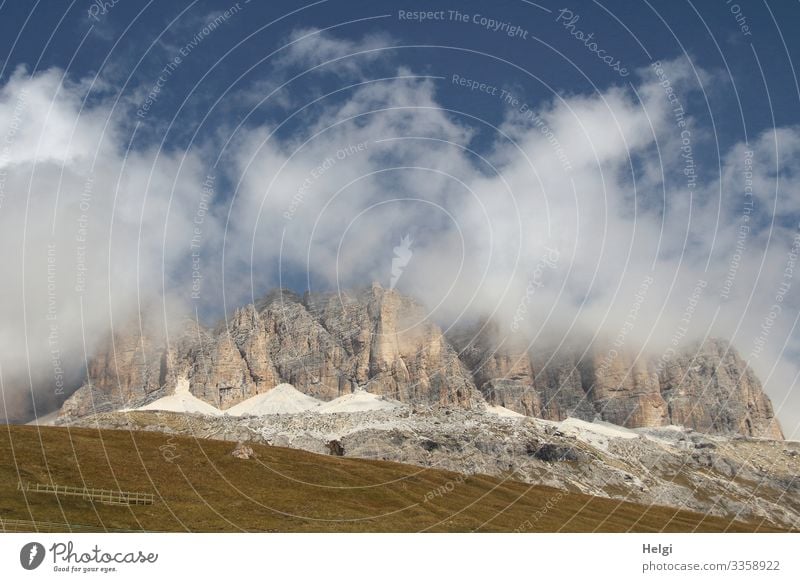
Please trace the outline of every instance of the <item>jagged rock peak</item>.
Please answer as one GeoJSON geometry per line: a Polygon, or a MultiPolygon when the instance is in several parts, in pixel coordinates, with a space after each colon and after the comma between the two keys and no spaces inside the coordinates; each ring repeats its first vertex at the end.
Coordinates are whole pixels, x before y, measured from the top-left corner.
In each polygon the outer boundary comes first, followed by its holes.
{"type": "Polygon", "coordinates": [[[587,349],[578,344],[562,349],[528,349],[512,342],[507,344],[492,333],[492,327],[480,325],[468,342],[461,337],[461,355],[473,374],[476,384],[488,401],[525,414],[531,414],[559,422],[570,416],[588,420],[599,419],[630,428],[681,425],[708,433],[731,434],[782,439],[783,435],[771,404],[758,379],[727,340],[712,338],[657,357],[631,349],[618,349],[607,341],[596,341],[587,349]]]}
{"type": "Polygon", "coordinates": [[[224,323],[209,331],[191,320],[169,329],[169,333],[141,331],[137,322],[116,334],[90,361],[87,382],[63,406],[64,413],[77,417],[94,411],[136,406],[173,392],[179,382],[188,382],[191,394],[223,410],[285,382],[310,396],[327,401],[360,389],[406,403],[468,408],[486,402],[527,415],[560,422],[570,416],[589,421],[599,419],[630,428],[681,425],[707,433],[734,434],[779,439],[783,436],[771,404],[755,374],[726,340],[710,339],[699,345],[687,345],[666,357],[640,354],[638,350],[616,348],[609,342],[575,343],[555,349],[543,344],[533,347],[518,337],[503,339],[495,322],[479,321],[471,332],[462,329],[448,340],[420,303],[392,289],[376,284],[354,291],[297,294],[284,288],[271,291],[254,304],[236,309],[224,323]]]}
{"type": "Polygon", "coordinates": [[[73,395],[66,409],[77,416],[91,411],[96,401],[108,408],[136,405],[173,392],[179,379],[186,378],[191,394],[223,410],[285,382],[318,399],[331,400],[360,388],[404,402],[469,407],[483,400],[454,350],[436,325],[426,319],[424,309],[417,303],[393,290],[375,286],[355,293],[298,294],[282,289],[273,291],[254,304],[237,309],[215,328],[198,333],[196,325],[177,330],[168,346],[158,338],[132,330],[117,342],[126,347],[121,357],[111,358],[104,349],[93,359],[86,385],[73,395]]]}

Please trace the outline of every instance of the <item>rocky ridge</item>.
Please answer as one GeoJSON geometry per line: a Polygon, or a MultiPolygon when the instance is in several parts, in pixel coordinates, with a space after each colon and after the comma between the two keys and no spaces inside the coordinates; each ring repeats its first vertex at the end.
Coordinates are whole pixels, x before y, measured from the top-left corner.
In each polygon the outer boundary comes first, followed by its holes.
{"type": "Polygon", "coordinates": [[[375,284],[367,290],[338,294],[308,294],[302,297],[284,290],[273,292],[257,303],[236,310],[224,324],[209,330],[189,320],[169,337],[138,328],[116,334],[90,362],[87,383],[65,402],[60,415],[65,421],[96,413],[136,407],[173,393],[180,382],[188,382],[189,393],[222,411],[285,382],[313,398],[329,401],[360,389],[408,404],[472,409],[487,403],[553,422],[573,417],[589,421],[598,419],[631,428],[680,425],[710,434],[734,434],[782,439],[783,435],[770,403],[755,375],[727,341],[711,339],[657,360],[629,350],[613,350],[601,342],[584,349],[531,347],[518,339],[506,341],[495,322],[483,322],[476,328],[448,337],[426,317],[426,310],[410,298],[375,284]]]}
{"type": "Polygon", "coordinates": [[[783,434],[769,399],[756,376],[729,342],[711,337],[701,344],[690,344],[658,357],[615,348],[609,343],[597,341],[587,347],[563,346],[558,349],[532,349],[517,338],[502,335],[493,322],[484,322],[478,331],[464,334],[465,339],[453,338],[462,359],[472,372],[475,383],[488,402],[531,416],[556,421],[574,417],[589,421],[596,419],[631,428],[679,425],[712,434],[736,434],[783,439],[783,434]]]}

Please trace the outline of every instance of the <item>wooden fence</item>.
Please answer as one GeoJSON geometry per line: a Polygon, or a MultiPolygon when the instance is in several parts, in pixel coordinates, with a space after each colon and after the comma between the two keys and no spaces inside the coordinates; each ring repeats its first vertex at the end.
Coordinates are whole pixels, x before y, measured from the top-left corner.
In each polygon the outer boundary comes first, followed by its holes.
{"type": "Polygon", "coordinates": [[[98,532],[119,532],[140,531],[142,530],[128,530],[105,528],[101,526],[37,521],[0,518],[0,532],[7,533],[25,533],[29,532],[46,533],[98,532]]]}
{"type": "Polygon", "coordinates": [[[51,484],[25,483],[18,482],[17,490],[34,493],[43,493],[58,496],[78,497],[90,501],[113,505],[152,505],[155,501],[155,496],[151,493],[130,492],[93,488],[83,488],[51,484]]]}

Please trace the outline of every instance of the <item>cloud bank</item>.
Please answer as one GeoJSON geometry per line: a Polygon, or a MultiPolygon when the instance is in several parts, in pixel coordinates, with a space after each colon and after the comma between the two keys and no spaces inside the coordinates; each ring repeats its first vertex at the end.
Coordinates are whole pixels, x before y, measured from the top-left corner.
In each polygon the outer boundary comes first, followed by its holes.
{"type": "MultiPolygon", "coordinates": [[[[112,97],[89,100],[92,80],[69,81],[62,71],[16,72],[0,89],[0,202],[0,228],[6,275],[0,298],[0,355],[6,408],[23,417],[34,392],[43,408],[57,401],[57,367],[68,384],[80,376],[91,351],[116,326],[130,324],[142,312],[221,315],[278,285],[327,290],[363,286],[374,280],[416,296],[430,308],[430,316],[445,327],[491,315],[509,337],[553,341],[576,336],[619,339],[632,349],[662,354],[674,344],[711,336],[728,337],[764,380],[788,435],[798,434],[800,399],[793,389],[798,371],[797,305],[798,203],[800,129],[776,128],[729,147],[709,162],[717,138],[691,114],[688,106],[712,76],[679,59],[633,73],[633,83],[529,104],[514,86],[500,88],[518,98],[497,124],[443,107],[438,91],[450,79],[434,79],[394,64],[390,75],[371,77],[346,57],[357,52],[362,65],[381,62],[372,52],[388,39],[343,40],[313,29],[296,32],[275,64],[279,71],[310,70],[309,75],[336,75],[342,89],[333,96],[296,94],[284,87],[275,106],[284,117],[235,125],[221,122],[214,138],[186,150],[147,146],[131,147],[130,107],[112,97]]],[[[270,109],[270,101],[242,100],[257,109],[270,109]]]]}

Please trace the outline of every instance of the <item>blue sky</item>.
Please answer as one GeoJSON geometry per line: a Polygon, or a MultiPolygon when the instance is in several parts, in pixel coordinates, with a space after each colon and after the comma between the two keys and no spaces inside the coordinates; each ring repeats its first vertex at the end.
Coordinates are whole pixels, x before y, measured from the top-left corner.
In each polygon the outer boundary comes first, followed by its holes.
{"type": "MultiPolygon", "coordinates": [[[[555,21],[564,7],[580,17],[576,28],[593,36],[608,54],[618,56],[629,71],[648,66],[651,62],[689,55],[696,67],[722,71],[706,106],[715,113],[720,140],[738,140],[772,126],[798,123],[798,86],[790,64],[798,55],[798,42],[790,26],[800,20],[800,7],[791,2],[575,2],[567,4],[522,2],[336,2],[240,2],[241,11],[199,44],[170,79],[170,87],[151,116],[169,121],[190,91],[193,108],[207,107],[235,82],[242,87],[270,76],[273,59],[264,59],[298,28],[331,28],[337,37],[357,39],[369,34],[389,34],[385,54],[373,68],[375,75],[400,62],[417,72],[446,77],[466,66],[477,78],[499,86],[513,78],[531,101],[550,98],[552,90],[565,93],[586,92],[625,82],[555,21]],[[477,23],[449,19],[455,5],[462,14],[484,16],[526,29],[527,40],[488,30],[477,23]],[[399,11],[444,10],[446,19],[421,22],[398,18],[399,11]],[[738,12],[750,35],[743,33],[731,6],[738,12]]],[[[232,2],[147,2],[128,0],[97,2],[2,2],[0,32],[3,80],[22,64],[30,70],[57,67],[68,70],[73,79],[94,75],[116,82],[128,80],[127,91],[154,80],[172,55],[171,49],[190,41],[210,17],[236,5],[232,2]]],[[[436,87],[443,103],[497,118],[501,104],[460,91],[445,82],[436,87]]],[[[305,81],[325,88],[325,79],[300,79],[291,85],[301,92],[305,81]]]]}
{"type": "Polygon", "coordinates": [[[31,365],[47,372],[30,384],[53,381],[52,323],[56,322],[56,351],[79,362],[112,327],[143,312],[160,312],[167,327],[177,312],[213,321],[278,284],[302,292],[392,283],[391,262],[404,253],[398,288],[419,298],[443,327],[491,314],[507,332],[549,342],[567,337],[623,338],[628,348],[662,355],[675,343],[717,335],[729,338],[765,381],[789,433],[800,423],[800,398],[793,389],[800,367],[794,251],[798,250],[800,122],[800,90],[795,69],[800,4],[785,2],[456,2],[161,2],[0,2],[0,232],[0,242],[8,251],[8,283],[1,306],[5,375],[26,377],[31,365]]]}

